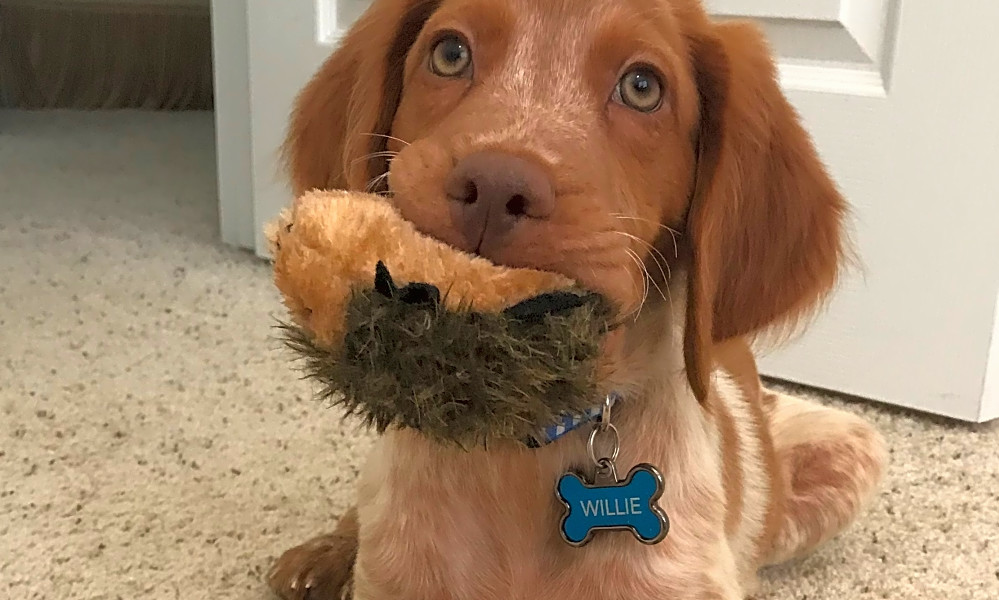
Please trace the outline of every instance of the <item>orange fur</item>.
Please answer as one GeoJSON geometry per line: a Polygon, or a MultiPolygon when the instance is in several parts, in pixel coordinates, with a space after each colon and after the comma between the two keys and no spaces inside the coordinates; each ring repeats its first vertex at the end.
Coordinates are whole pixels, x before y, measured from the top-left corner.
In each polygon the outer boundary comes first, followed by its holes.
{"type": "Polygon", "coordinates": [[[786,494],[784,500],[786,507],[783,523],[768,555],[763,559],[765,563],[778,563],[806,554],[844,530],[866,506],[883,475],[887,452],[881,436],[861,419],[853,415],[813,404],[790,396],[777,394],[768,415],[786,494]]]}
{"type": "Polygon", "coordinates": [[[785,503],[786,493],[782,470],[774,445],[767,412],[773,395],[762,388],[754,357],[750,347],[744,340],[736,338],[715,346],[713,354],[718,367],[731,374],[747,402],[752,418],[751,429],[760,441],[762,466],[766,476],[766,483],[770,491],[762,530],[757,540],[755,554],[757,561],[763,563],[764,557],[770,555],[785,518],[785,503]]]}
{"type": "MultiPolygon", "coordinates": [[[[443,184],[460,159],[482,150],[509,153],[538,167],[550,180],[556,197],[552,215],[519,221],[506,241],[484,255],[495,263],[558,273],[609,297],[629,321],[606,351],[605,386],[619,389],[627,399],[614,414],[623,442],[620,470],[644,460],[661,466],[667,481],[661,504],[675,524],[665,542],[647,549],[624,535],[601,536],[583,550],[569,549],[556,537],[558,506],[552,492],[556,477],[567,467],[585,464],[583,431],[537,451],[504,445],[463,453],[439,447],[406,430],[381,437],[359,481],[357,558],[353,594],[360,600],[403,598],[594,600],[613,597],[735,600],[753,592],[758,567],[799,555],[832,537],[857,516],[880,482],[885,455],[878,433],[852,415],[770,393],[760,383],[748,341],[765,332],[787,330],[813,313],[834,285],[846,252],[841,223],[847,208],[776,80],[774,64],[763,36],[749,24],[713,24],[697,0],[377,0],[298,98],[286,148],[294,189],[339,188],[385,192],[411,226],[452,246],[473,251],[452,218],[443,184]],[[636,112],[613,100],[614,84],[635,63],[654,66],[667,90],[660,110],[636,112]],[[468,41],[475,67],[468,76],[444,79],[427,69],[428,56],[442,32],[458,32],[468,41]]],[[[286,598],[304,598],[287,586],[292,574],[315,570],[315,555],[298,548],[281,557],[271,585],[286,598]]]]}
{"type": "MultiPolygon", "coordinates": [[[[725,531],[728,536],[734,535],[743,517],[744,487],[743,476],[740,461],[722,461],[722,481],[725,494],[726,511],[725,522],[725,531]]],[[[742,450],[740,437],[737,424],[732,413],[724,404],[718,394],[710,394],[706,410],[714,416],[715,421],[714,426],[718,428],[721,440],[721,456],[738,456],[742,450]]]]}

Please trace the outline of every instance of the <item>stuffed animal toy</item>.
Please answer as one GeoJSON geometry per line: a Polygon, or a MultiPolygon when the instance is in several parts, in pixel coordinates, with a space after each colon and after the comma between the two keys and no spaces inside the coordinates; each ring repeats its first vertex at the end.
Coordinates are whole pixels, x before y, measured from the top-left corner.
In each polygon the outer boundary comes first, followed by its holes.
{"type": "Polygon", "coordinates": [[[301,359],[303,374],[317,383],[320,397],[344,408],[381,432],[391,427],[410,427],[437,441],[465,446],[505,441],[537,446],[593,418],[593,398],[606,391],[595,389],[602,339],[612,328],[610,308],[601,297],[581,289],[560,274],[498,266],[421,234],[382,197],[342,191],[312,192],[297,200],[268,230],[276,282],[292,319],[281,327],[286,341],[301,359]]]}

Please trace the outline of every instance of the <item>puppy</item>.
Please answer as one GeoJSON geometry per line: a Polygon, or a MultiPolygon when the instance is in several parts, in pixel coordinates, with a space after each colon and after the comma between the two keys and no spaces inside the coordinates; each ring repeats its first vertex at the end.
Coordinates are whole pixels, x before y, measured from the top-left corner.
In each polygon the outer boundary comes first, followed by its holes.
{"type": "Polygon", "coordinates": [[[790,334],[822,305],[849,254],[842,224],[847,208],[776,80],[772,54],[759,31],[747,23],[713,23],[696,0],[376,0],[297,99],[286,146],[295,193],[322,187],[384,192],[421,231],[500,264],[560,272],[611,299],[627,324],[606,351],[604,383],[624,397],[613,416],[621,438],[620,471],[642,461],[658,465],[666,482],[659,504],[672,519],[670,534],[658,545],[644,546],[626,534],[601,534],[582,550],[565,545],[558,532],[561,509],[553,490],[560,474],[587,462],[585,428],[537,450],[503,445],[468,452],[439,446],[406,429],[382,435],[360,478],[356,504],[334,532],[285,553],[271,573],[271,587],[284,598],[429,599],[632,599],[737,600],[754,592],[758,568],[807,553],[844,529],[873,495],[882,476],[886,453],[878,433],[854,416],[763,389],[750,346],[762,334],[790,334]]]}

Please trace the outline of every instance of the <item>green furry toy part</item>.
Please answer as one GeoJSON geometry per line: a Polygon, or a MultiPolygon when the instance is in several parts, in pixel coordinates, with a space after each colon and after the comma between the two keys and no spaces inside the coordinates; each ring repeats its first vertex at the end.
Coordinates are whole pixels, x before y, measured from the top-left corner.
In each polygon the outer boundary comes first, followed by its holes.
{"type": "Polygon", "coordinates": [[[397,288],[384,265],[378,264],[375,289],[354,294],[347,308],[345,334],[341,348],[319,347],[307,331],[292,325],[283,326],[286,344],[302,358],[305,376],[320,384],[319,397],[344,408],[381,432],[394,427],[410,427],[435,440],[467,446],[497,440],[529,441],[544,428],[564,416],[581,414],[592,406],[596,393],[595,371],[602,340],[609,329],[610,308],[599,295],[570,291],[541,294],[498,313],[478,313],[471,307],[448,311],[434,285],[416,283],[397,288]]]}

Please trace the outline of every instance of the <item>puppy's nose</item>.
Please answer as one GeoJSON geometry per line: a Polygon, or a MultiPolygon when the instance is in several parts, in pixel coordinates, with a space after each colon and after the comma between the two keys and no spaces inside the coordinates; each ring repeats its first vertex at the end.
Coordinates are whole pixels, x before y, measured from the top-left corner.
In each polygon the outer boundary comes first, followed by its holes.
{"type": "Polygon", "coordinates": [[[478,252],[488,245],[502,244],[503,238],[523,219],[547,219],[554,211],[555,200],[552,182],[542,166],[527,159],[499,151],[482,151],[467,156],[456,165],[445,184],[445,191],[449,198],[453,222],[461,231],[471,249],[478,252]]]}

